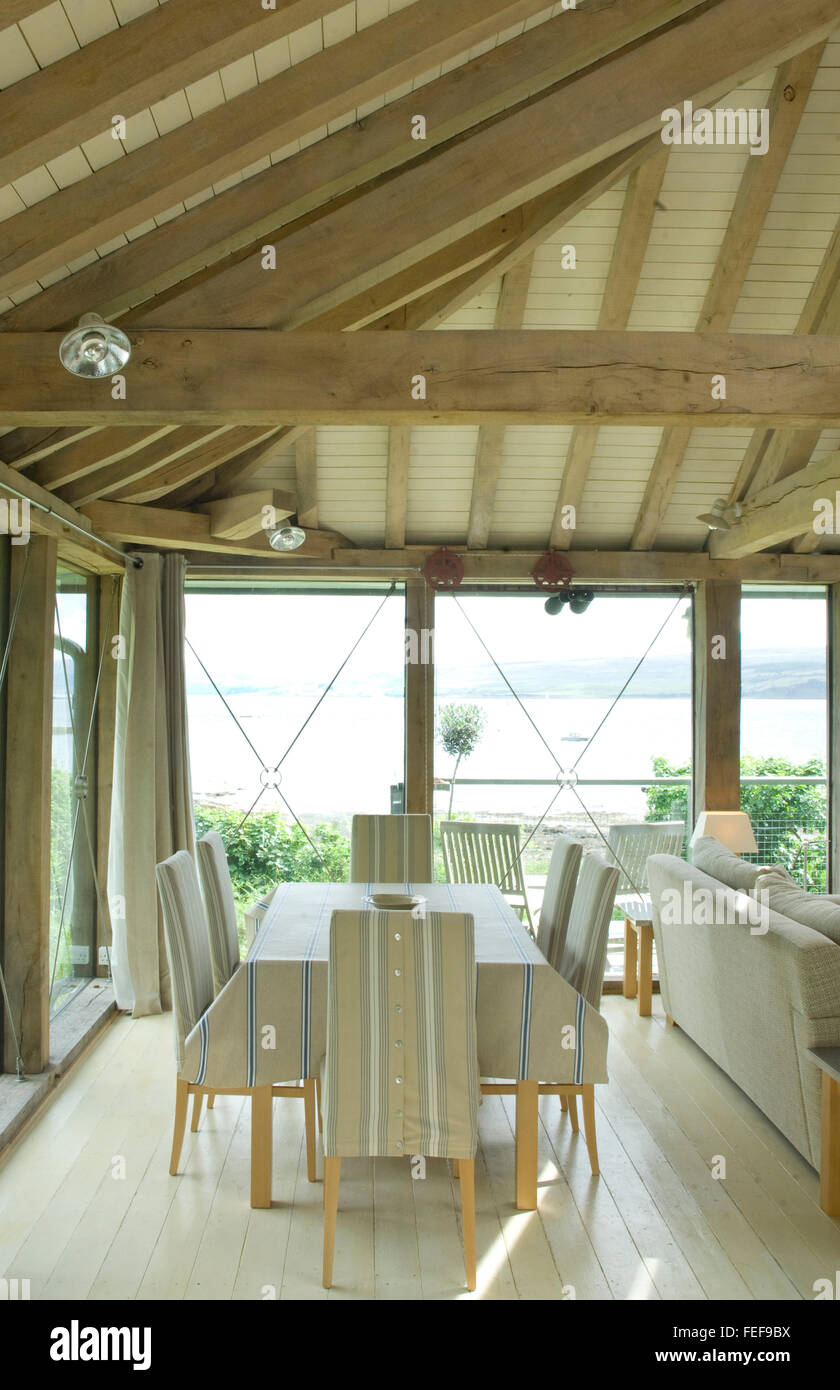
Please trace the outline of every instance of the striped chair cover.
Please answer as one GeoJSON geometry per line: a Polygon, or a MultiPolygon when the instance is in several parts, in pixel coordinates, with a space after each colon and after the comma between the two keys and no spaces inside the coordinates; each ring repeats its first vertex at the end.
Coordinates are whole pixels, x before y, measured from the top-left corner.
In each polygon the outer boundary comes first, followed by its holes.
{"type": "Polygon", "coordinates": [[[559,833],[553,847],[537,931],[537,942],[544,956],[557,969],[562,955],[574,893],[581,861],[582,845],[559,833]]]}
{"type": "Polygon", "coordinates": [[[323,1068],[322,1103],[325,1156],[423,1155],[471,1160],[476,1150],[479,1095],[476,1020],[476,978],[473,917],[467,914],[431,912],[417,918],[406,912],[335,911],[330,926],[326,1055],[323,1068]]]}
{"type": "Polygon", "coordinates": [[[609,928],[620,872],[595,852],[584,855],[574,895],[566,937],[558,967],[559,972],[595,1009],[600,1009],[601,992],[605,968],[609,928]]]}
{"type": "Polygon", "coordinates": [[[353,815],[351,827],[351,882],[404,883],[427,883],[433,880],[432,823],[430,815],[422,814],[391,815],[353,815]]]}
{"type": "Polygon", "coordinates": [[[214,999],[213,975],[208,932],[195,865],[190,853],[182,850],[156,866],[156,875],[163,915],[165,940],[171,975],[176,1033],[176,1053],[179,1073],[183,1067],[184,1040],[214,999]]]}
{"type": "Polygon", "coordinates": [[[209,929],[211,955],[216,993],[220,992],[240,963],[240,950],[237,925],[237,915],[232,885],[223,842],[218,832],[211,830],[197,842],[197,858],[209,929]]]}
{"type": "Polygon", "coordinates": [[[635,898],[648,890],[647,860],[650,855],[666,854],[680,857],[683,853],[687,828],[683,821],[669,822],[651,822],[618,824],[609,827],[608,840],[611,850],[610,861],[619,868],[620,878],[617,893],[635,898]]]}

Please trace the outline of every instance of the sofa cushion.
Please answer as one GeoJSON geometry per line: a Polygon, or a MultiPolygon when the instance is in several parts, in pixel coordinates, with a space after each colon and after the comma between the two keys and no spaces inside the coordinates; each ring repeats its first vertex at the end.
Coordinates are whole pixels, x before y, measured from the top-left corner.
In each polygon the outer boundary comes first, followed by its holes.
{"type": "Polygon", "coordinates": [[[757,876],[761,873],[773,872],[790,881],[787,871],[782,865],[772,865],[769,869],[743,860],[712,837],[701,837],[690,849],[690,856],[692,864],[703,872],[729,887],[741,891],[748,892],[754,888],[757,876]]]}
{"type": "Polygon", "coordinates": [[[763,890],[767,892],[767,905],[772,911],[781,913],[788,918],[824,935],[840,946],[840,904],[824,895],[811,894],[791,881],[785,879],[772,870],[759,874],[754,887],[753,896],[758,896],[763,890]]]}

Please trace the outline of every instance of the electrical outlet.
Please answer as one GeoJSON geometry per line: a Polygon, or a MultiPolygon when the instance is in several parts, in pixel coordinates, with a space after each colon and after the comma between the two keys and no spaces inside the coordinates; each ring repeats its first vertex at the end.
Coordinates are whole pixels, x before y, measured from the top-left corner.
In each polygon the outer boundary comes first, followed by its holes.
{"type": "Polygon", "coordinates": [[[70,946],[70,961],[73,966],[84,966],[89,964],[90,960],[90,948],[87,946],[70,946]]]}
{"type": "Polygon", "coordinates": [[[109,948],[103,946],[99,946],[98,960],[99,966],[110,966],[109,948]]]}

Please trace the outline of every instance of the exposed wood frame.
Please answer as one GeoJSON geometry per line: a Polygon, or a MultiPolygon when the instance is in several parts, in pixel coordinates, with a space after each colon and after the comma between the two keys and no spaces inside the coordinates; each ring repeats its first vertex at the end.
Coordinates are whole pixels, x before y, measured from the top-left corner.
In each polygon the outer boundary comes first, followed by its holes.
{"type": "Polygon", "coordinates": [[[295,466],[297,497],[297,518],[300,526],[309,529],[318,527],[318,476],[317,453],[317,432],[313,429],[302,431],[295,444],[295,466]]]}
{"type": "Polygon", "coordinates": [[[55,334],[0,334],[0,425],[78,423],[249,425],[427,423],[685,424],[741,429],[746,424],[831,428],[840,424],[840,342],[835,338],[778,335],[706,335],[648,332],[451,330],[444,333],[300,333],[198,330],[185,333],[147,332],[131,366],[126,400],[114,401],[100,382],[72,377],[59,366],[55,334]],[[712,388],[719,374],[727,379],[727,399],[713,399],[712,388]]]}
{"type": "Polygon", "coordinates": [[[434,633],[435,593],[422,578],[408,578],[405,588],[406,663],[405,668],[405,813],[434,814],[434,633]],[[417,660],[407,659],[413,655],[417,660]]]}
{"type": "Polygon", "coordinates": [[[115,112],[128,118],[204,76],[252,53],[339,8],[344,0],[280,0],[271,11],[248,0],[177,0],[176,4],[159,6],[0,92],[0,187],[109,129],[115,112]]]}
{"type": "MultiPolygon", "coordinates": [[[[27,467],[27,477],[33,482],[49,490],[69,487],[73,483],[107,467],[131,459],[141,451],[157,445],[163,448],[171,447],[171,439],[175,426],[143,426],[97,431],[70,439],[62,450],[54,450],[46,457],[27,467]]],[[[16,461],[14,467],[25,466],[16,461]]],[[[73,503],[72,495],[66,499],[73,503]]]]}
{"type": "Polygon", "coordinates": [[[112,934],[107,886],[107,870],[110,839],[110,829],[116,713],[116,698],[118,663],[114,656],[113,639],[119,635],[120,594],[121,586],[119,576],[101,577],[99,584],[99,639],[96,651],[106,650],[98,687],[96,726],[96,859],[99,890],[97,897],[96,975],[108,975],[108,966],[98,964],[100,948],[105,947],[110,951],[112,934]]]}
{"type": "Polygon", "coordinates": [[[740,709],[741,693],[740,582],[706,580],[699,584],[694,600],[693,799],[693,824],[703,810],[736,811],[740,809],[740,709]]]}
{"type": "Polygon", "coordinates": [[[463,230],[479,208],[484,220],[613,153],[662,130],[662,111],[677,99],[714,100],[733,87],[823,39],[837,22],[836,0],[803,0],[793,9],[758,8],[754,0],[729,0],[690,14],[677,25],[660,30],[477,131],[396,174],[365,198],[365,218],[355,205],[337,209],[316,240],[309,232],[299,246],[291,236],[284,239],[282,272],[266,273],[259,254],[249,254],[224,269],[215,268],[209,280],[178,287],[167,304],[139,316],[146,326],[241,327],[271,326],[289,328],[362,288],[365,274],[377,279],[385,255],[420,257],[430,251],[429,239],[463,230]],[[314,283],[328,287],[312,298],[314,283]]]}
{"type": "MultiPolygon", "coordinates": [[[[418,144],[410,138],[411,117],[418,103],[412,93],[365,117],[364,122],[337,132],[96,261],[0,316],[0,326],[11,331],[40,330],[67,325],[92,308],[111,320],[202,267],[279,230],[323,204],[418,154],[418,144]]],[[[427,123],[425,151],[588,64],[691,8],[698,0],[621,0],[601,12],[581,15],[573,10],[514,38],[422,87],[422,104],[427,123]]]]}
{"type": "Polygon", "coordinates": [[[828,689],[827,712],[828,784],[828,892],[837,892],[840,885],[840,581],[828,585],[828,667],[827,671],[828,689]]]}
{"type": "Polygon", "coordinates": [[[60,554],[70,557],[83,553],[85,567],[96,573],[120,573],[123,567],[119,560],[103,548],[84,517],[58,498],[43,489],[5,464],[0,463],[0,496],[4,496],[7,488],[21,494],[33,504],[30,513],[30,528],[33,534],[51,537],[57,540],[60,554]],[[89,539],[84,535],[91,530],[89,539]],[[74,528],[81,528],[81,534],[74,528]],[[44,512],[42,507],[50,510],[44,512]]]}
{"type": "MultiPolygon", "coordinates": [[[[62,499],[75,506],[115,493],[147,477],[151,473],[189,452],[230,432],[230,428],[218,427],[210,432],[200,427],[162,430],[157,438],[151,433],[146,441],[121,453],[85,467],[83,472],[75,471],[75,477],[61,477],[51,484],[62,499]]],[[[109,452],[120,436],[131,430],[115,429],[101,431],[100,437],[109,452]]],[[[52,465],[54,478],[63,458],[60,454],[52,465]]]]}
{"type": "Polygon", "coordinates": [[[411,443],[411,427],[396,425],[389,428],[386,486],[385,546],[389,549],[401,549],[405,546],[408,497],[408,478],[411,443]]]}
{"type": "Polygon", "coordinates": [[[277,489],[265,489],[230,498],[203,504],[198,508],[210,518],[210,534],[217,539],[246,540],[264,530],[267,524],[265,518],[268,513],[270,524],[284,520],[295,512],[296,500],[294,495],[277,489]]]}
{"type": "Polygon", "coordinates": [[[819,499],[830,503],[833,518],[836,498],[840,493],[840,452],[834,452],[818,463],[801,470],[762,490],[743,505],[741,517],[733,522],[730,530],[712,533],[708,549],[715,558],[738,558],[783,542],[814,528],[818,514],[816,504],[819,499]]]}
{"type": "MultiPolygon", "coordinates": [[[[489,540],[501,467],[506,429],[504,425],[487,424],[479,427],[467,538],[468,548],[486,548],[489,540]]],[[[523,324],[531,276],[533,257],[528,255],[504,275],[497,304],[494,325],[496,330],[520,329],[523,324]]]]}
{"type": "MultiPolygon", "coordinates": [[[[721,246],[697,322],[696,332],[722,332],[728,329],[749,272],[753,257],[819,68],[825,45],[820,43],[779,67],[768,101],[770,146],[764,158],[748,158],[721,246]]],[[[665,429],[650,472],[631,541],[631,549],[647,549],[652,547],[668,509],[693,431],[689,429],[665,429]]]]}
{"type": "MultiPolygon", "coordinates": [[[[5,789],[4,972],[21,1049],[23,1067],[26,1074],[39,1074],[49,1061],[49,1015],[51,886],[50,877],[53,651],[56,572],[56,539],[40,535],[31,537],[28,545],[11,547],[11,591],[13,603],[24,581],[8,668],[5,789]]],[[[14,1072],[16,1052],[11,1029],[6,1020],[4,1039],[4,1069],[14,1072]]]]}
{"type": "MultiPolygon", "coordinates": [[[[276,554],[270,547],[265,532],[256,533],[246,542],[219,538],[213,532],[213,517],[205,512],[189,512],[144,505],[95,500],[84,509],[84,514],[98,534],[133,545],[139,544],[168,549],[250,554],[268,558],[276,554]]],[[[347,540],[337,532],[309,529],[305,544],[294,553],[300,557],[327,558],[340,546],[347,546],[347,540]]]]}
{"type": "MultiPolygon", "coordinates": [[[[620,330],[627,326],[638,286],[668,159],[670,152],[657,141],[647,159],[630,174],[604,290],[598,323],[599,329],[620,330]]],[[[549,545],[559,549],[570,549],[574,529],[565,524],[571,513],[566,509],[573,506],[575,519],[581,504],[586,481],[597,444],[599,432],[597,428],[575,427],[569,440],[560,489],[551,526],[549,545]]]]}
{"type": "MultiPolygon", "coordinates": [[[[110,164],[6,221],[0,257],[0,294],[18,289],[79,255],[231,175],[370,100],[541,10],[540,0],[438,0],[425,0],[395,13],[110,164]]],[[[802,0],[806,5],[819,5],[826,0],[802,0]]]]}

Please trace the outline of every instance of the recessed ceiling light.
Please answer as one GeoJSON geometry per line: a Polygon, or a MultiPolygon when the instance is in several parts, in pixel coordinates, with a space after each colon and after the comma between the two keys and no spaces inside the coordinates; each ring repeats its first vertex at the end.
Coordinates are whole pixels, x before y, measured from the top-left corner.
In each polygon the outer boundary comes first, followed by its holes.
{"type": "Polygon", "coordinates": [[[59,354],[62,364],[70,373],[80,377],[98,379],[112,376],[127,364],[131,356],[131,344],[126,334],[120,329],[108,324],[97,314],[85,314],[80,320],[78,326],[67,333],[60,345],[59,354]]]}

